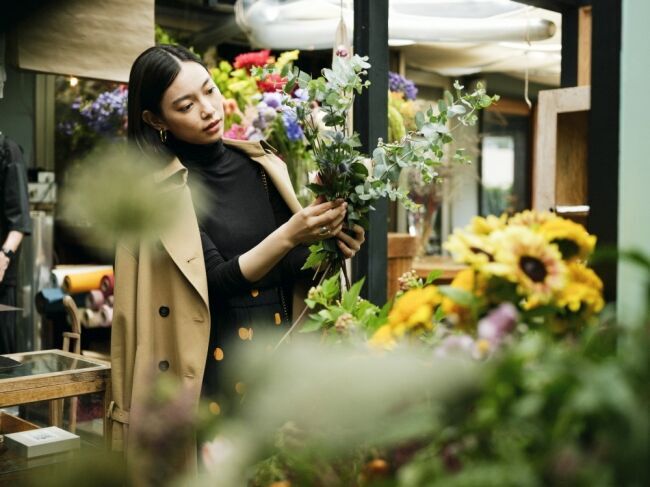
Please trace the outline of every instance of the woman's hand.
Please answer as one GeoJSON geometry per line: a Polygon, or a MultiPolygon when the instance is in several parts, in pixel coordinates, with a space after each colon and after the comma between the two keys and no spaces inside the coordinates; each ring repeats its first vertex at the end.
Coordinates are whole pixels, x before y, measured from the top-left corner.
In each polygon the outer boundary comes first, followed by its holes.
{"type": "Polygon", "coordinates": [[[365,239],[365,232],[364,228],[356,224],[351,228],[354,232],[354,237],[349,235],[344,231],[341,231],[337,236],[337,243],[340,250],[346,258],[352,258],[359,250],[365,239]]]}
{"type": "Polygon", "coordinates": [[[289,221],[285,223],[287,235],[290,241],[293,246],[304,243],[309,243],[340,235],[347,208],[347,204],[341,199],[335,201],[322,203],[317,200],[309,206],[294,214],[289,221]]]}

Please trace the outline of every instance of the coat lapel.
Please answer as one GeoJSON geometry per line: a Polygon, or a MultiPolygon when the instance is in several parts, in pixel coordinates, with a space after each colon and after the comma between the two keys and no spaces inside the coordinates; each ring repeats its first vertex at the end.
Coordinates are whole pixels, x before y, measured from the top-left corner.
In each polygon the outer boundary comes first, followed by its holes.
{"type": "Polygon", "coordinates": [[[155,181],[161,184],[161,192],[168,194],[173,194],[174,202],[178,204],[172,221],[163,231],[160,236],[161,242],[176,265],[200,295],[208,309],[209,307],[207,278],[199,229],[190,191],[187,185],[187,169],[175,158],[171,163],[154,175],[155,181]]]}

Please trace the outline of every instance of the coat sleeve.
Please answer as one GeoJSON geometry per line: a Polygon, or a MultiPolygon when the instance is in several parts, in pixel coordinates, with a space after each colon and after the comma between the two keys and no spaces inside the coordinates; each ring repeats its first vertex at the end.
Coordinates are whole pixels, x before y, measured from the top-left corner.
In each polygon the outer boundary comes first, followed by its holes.
{"type": "Polygon", "coordinates": [[[18,146],[11,141],[6,141],[10,156],[9,162],[4,169],[5,173],[3,178],[5,186],[2,191],[5,200],[1,202],[7,224],[7,231],[17,231],[27,235],[31,234],[32,228],[31,220],[29,210],[28,187],[27,176],[21,152],[18,146]]]}
{"type": "Polygon", "coordinates": [[[114,451],[125,451],[127,446],[127,438],[129,423],[129,413],[131,405],[132,390],[136,345],[136,322],[138,261],[135,253],[123,244],[119,244],[116,250],[115,265],[114,310],[111,337],[112,400],[106,415],[110,422],[111,446],[114,451]]]}

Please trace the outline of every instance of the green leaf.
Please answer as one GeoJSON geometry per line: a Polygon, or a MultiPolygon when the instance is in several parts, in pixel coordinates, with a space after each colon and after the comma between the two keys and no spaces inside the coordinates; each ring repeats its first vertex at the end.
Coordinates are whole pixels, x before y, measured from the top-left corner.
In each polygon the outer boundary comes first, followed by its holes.
{"type": "Polygon", "coordinates": [[[342,305],[348,312],[352,312],[357,302],[357,299],[363,286],[365,279],[365,277],[352,285],[350,289],[343,293],[342,300],[342,305]]]}
{"type": "Polygon", "coordinates": [[[441,286],[438,288],[441,293],[442,294],[458,304],[465,307],[469,307],[473,306],[476,302],[476,298],[471,292],[461,289],[447,285],[448,286],[441,286]]]}
{"type": "Polygon", "coordinates": [[[422,130],[421,129],[425,122],[425,117],[423,113],[421,112],[417,112],[415,118],[416,126],[418,130],[422,130]]]}
{"type": "Polygon", "coordinates": [[[442,276],[443,272],[442,270],[433,270],[428,274],[426,279],[424,285],[429,285],[442,276]]]}
{"type": "Polygon", "coordinates": [[[328,299],[332,299],[339,294],[340,287],[339,280],[339,275],[337,272],[336,274],[323,282],[322,287],[323,291],[323,295],[328,299]]]}
{"type": "Polygon", "coordinates": [[[299,332],[302,333],[308,333],[312,332],[317,331],[322,328],[322,321],[318,321],[313,319],[311,319],[308,321],[300,328],[299,332]]]}

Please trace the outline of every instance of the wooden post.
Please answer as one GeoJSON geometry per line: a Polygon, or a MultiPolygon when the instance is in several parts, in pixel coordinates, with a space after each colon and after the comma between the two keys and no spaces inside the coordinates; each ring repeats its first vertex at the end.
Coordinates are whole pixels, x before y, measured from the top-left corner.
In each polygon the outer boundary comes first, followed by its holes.
{"type": "Polygon", "coordinates": [[[388,278],[387,287],[387,298],[391,300],[399,289],[398,279],[401,275],[413,269],[413,263],[417,250],[418,240],[416,236],[412,236],[406,233],[388,233],[388,248],[387,274],[388,278]]]}
{"type": "MultiPolygon", "coordinates": [[[[388,0],[354,0],[354,50],[356,54],[369,56],[372,67],[369,73],[370,88],[355,100],[354,109],[354,128],[359,133],[363,151],[368,153],[375,147],[379,138],[387,139],[388,83],[388,0]]],[[[370,226],[366,238],[366,242],[353,261],[353,280],[357,280],[365,276],[367,281],[360,295],[377,304],[381,304],[386,301],[387,277],[387,256],[388,202],[383,200],[374,204],[375,210],[370,212],[370,226]]]]}

